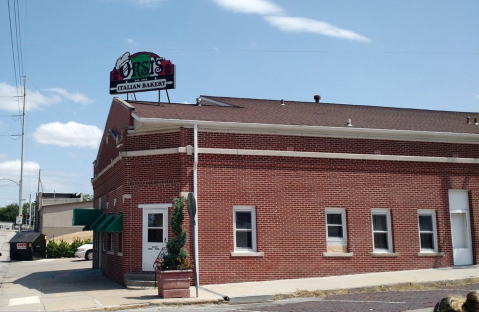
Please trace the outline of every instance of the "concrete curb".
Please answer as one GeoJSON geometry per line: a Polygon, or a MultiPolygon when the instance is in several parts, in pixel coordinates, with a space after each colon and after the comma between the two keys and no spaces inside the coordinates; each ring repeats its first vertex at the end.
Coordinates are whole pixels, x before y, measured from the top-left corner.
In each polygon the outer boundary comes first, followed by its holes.
{"type": "Polygon", "coordinates": [[[348,288],[341,288],[325,290],[303,290],[299,289],[295,292],[276,294],[273,296],[273,300],[279,300],[297,297],[317,297],[337,294],[356,293],[363,293],[385,291],[395,291],[399,288],[402,290],[416,290],[415,287],[429,287],[433,289],[437,287],[445,286],[474,284],[479,283],[479,278],[464,278],[460,279],[453,279],[430,282],[407,282],[380,284],[382,285],[348,288]]]}
{"type": "Polygon", "coordinates": [[[229,297],[226,303],[231,304],[237,304],[256,303],[260,303],[274,300],[273,295],[261,295],[257,296],[247,296],[229,297]]]}
{"type": "Polygon", "coordinates": [[[215,304],[224,303],[224,300],[220,299],[208,299],[186,298],[179,298],[177,299],[154,299],[157,300],[167,300],[159,302],[153,301],[137,304],[133,304],[117,305],[105,306],[101,308],[93,309],[73,309],[69,311],[115,311],[131,309],[142,308],[152,306],[164,306],[187,305],[215,304]]]}

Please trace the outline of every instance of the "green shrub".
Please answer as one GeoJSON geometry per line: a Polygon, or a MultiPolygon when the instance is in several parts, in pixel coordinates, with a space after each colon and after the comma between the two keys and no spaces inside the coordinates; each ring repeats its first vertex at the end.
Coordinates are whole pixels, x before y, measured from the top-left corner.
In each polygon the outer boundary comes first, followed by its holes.
{"type": "Polygon", "coordinates": [[[183,214],[184,203],[182,198],[174,198],[174,210],[171,217],[170,224],[171,230],[175,237],[167,242],[166,248],[168,252],[165,256],[164,254],[157,268],[161,270],[184,270],[191,269],[191,265],[187,259],[188,255],[185,249],[182,248],[186,245],[187,234],[185,230],[183,230],[184,212],[183,214]]]}
{"type": "Polygon", "coordinates": [[[50,240],[47,245],[46,250],[47,248],[47,257],[50,258],[59,258],[58,253],[58,247],[57,243],[53,240],[50,240]]]}
{"type": "Polygon", "coordinates": [[[77,238],[70,244],[62,240],[58,243],[53,239],[49,241],[46,248],[47,250],[47,258],[73,258],[76,250],[82,245],[87,243],[91,241],[91,239],[81,240],[77,238]]]}

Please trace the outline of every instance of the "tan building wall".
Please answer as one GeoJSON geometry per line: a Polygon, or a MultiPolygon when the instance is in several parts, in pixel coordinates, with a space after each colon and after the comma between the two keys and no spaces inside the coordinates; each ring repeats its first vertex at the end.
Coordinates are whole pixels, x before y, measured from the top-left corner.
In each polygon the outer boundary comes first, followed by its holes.
{"type": "Polygon", "coordinates": [[[43,206],[39,212],[40,220],[40,232],[44,234],[49,238],[66,234],[82,231],[83,226],[72,226],[73,210],[79,208],[86,209],[90,208],[93,209],[93,201],[85,201],[83,202],[63,203],[52,205],[43,206]]]}

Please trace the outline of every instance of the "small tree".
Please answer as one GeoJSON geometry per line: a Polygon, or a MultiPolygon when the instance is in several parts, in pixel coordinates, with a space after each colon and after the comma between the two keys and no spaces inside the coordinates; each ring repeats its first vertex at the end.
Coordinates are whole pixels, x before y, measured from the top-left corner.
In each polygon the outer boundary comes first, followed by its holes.
{"type": "Polygon", "coordinates": [[[82,199],[82,201],[92,201],[94,199],[93,195],[89,194],[83,194],[82,199]]]}
{"type": "Polygon", "coordinates": [[[187,234],[185,230],[183,230],[184,212],[183,214],[184,203],[182,198],[174,198],[174,210],[171,217],[170,223],[170,227],[175,237],[173,239],[169,240],[166,246],[167,254],[163,255],[161,260],[158,265],[158,269],[163,270],[184,270],[191,269],[191,266],[187,258],[188,254],[184,248],[187,238],[187,234]]]}

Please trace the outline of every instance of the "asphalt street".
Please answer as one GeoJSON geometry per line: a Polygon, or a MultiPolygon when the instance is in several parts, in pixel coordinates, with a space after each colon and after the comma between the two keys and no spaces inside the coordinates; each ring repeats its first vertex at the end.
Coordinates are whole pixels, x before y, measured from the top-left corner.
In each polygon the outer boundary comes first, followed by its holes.
{"type": "MultiPolygon", "coordinates": [[[[156,289],[130,290],[108,280],[97,270],[91,270],[91,262],[80,259],[47,259],[36,261],[9,261],[9,246],[8,242],[15,232],[11,231],[0,231],[0,282],[1,286],[0,299],[0,311],[53,311],[76,310],[113,310],[126,307],[143,306],[142,308],[126,310],[132,311],[195,312],[203,311],[224,312],[286,312],[307,311],[332,312],[353,310],[358,311],[411,311],[420,312],[431,311],[436,302],[442,298],[451,294],[465,296],[470,290],[479,289],[479,284],[455,286],[449,286],[432,290],[410,291],[395,291],[334,295],[323,297],[308,297],[287,299],[255,304],[199,304],[185,305],[194,301],[175,302],[165,305],[167,302],[157,296],[156,289]]],[[[462,269],[453,269],[455,274],[462,269]]],[[[204,296],[210,292],[202,290],[204,296]]],[[[478,270],[469,267],[465,270],[478,270]]]]}
{"type": "Polygon", "coordinates": [[[470,285],[450,286],[432,290],[410,291],[392,291],[338,295],[334,295],[323,297],[305,297],[280,300],[263,303],[234,305],[222,304],[216,304],[189,306],[178,306],[174,307],[156,306],[152,306],[145,308],[126,310],[129,311],[151,311],[174,312],[198,312],[202,311],[223,312],[313,312],[363,311],[392,312],[414,311],[419,312],[432,311],[433,306],[442,298],[449,295],[464,296],[470,291],[475,289],[479,289],[479,284],[472,284],[470,285]]]}

